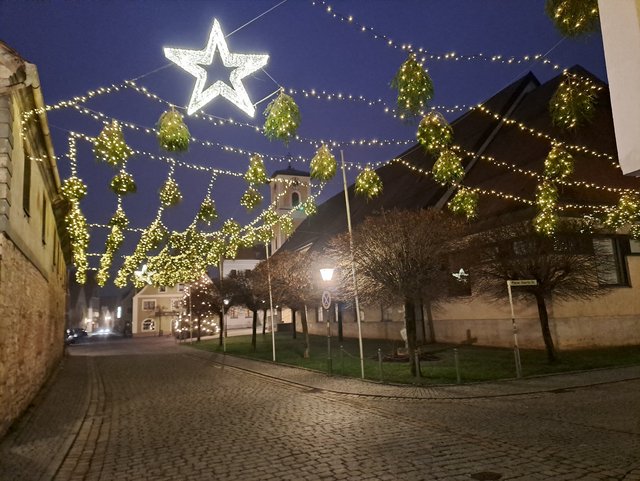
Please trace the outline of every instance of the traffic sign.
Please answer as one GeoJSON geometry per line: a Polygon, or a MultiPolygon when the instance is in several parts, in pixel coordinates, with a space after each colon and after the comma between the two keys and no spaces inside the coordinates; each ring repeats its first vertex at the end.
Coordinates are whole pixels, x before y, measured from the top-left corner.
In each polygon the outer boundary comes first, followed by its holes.
{"type": "Polygon", "coordinates": [[[532,286],[537,285],[537,280],[508,280],[507,283],[511,286],[532,286]]]}

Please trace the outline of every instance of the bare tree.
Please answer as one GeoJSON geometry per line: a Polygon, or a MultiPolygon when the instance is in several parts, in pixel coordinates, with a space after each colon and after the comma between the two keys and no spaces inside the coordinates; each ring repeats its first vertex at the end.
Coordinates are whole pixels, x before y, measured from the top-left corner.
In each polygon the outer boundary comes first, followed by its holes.
{"type": "Polygon", "coordinates": [[[226,280],[233,305],[241,305],[247,307],[252,313],[252,347],[255,352],[256,349],[256,337],[258,314],[265,304],[264,295],[268,296],[260,283],[261,279],[259,273],[255,275],[255,271],[248,271],[242,274],[231,273],[226,280]]]}
{"type": "Polygon", "coordinates": [[[552,296],[556,299],[587,299],[603,294],[606,290],[599,288],[596,264],[597,252],[594,248],[591,235],[580,233],[580,226],[577,222],[565,221],[559,225],[557,232],[552,238],[538,234],[528,222],[500,227],[474,236],[474,249],[469,255],[471,280],[474,291],[502,301],[507,295],[506,280],[530,279],[538,281],[536,286],[523,286],[513,290],[513,295],[534,298],[537,305],[541,330],[549,362],[557,361],[557,357],[549,325],[547,302],[552,296]]]}
{"type": "Polygon", "coordinates": [[[219,299],[220,299],[218,291],[207,274],[204,274],[199,280],[189,285],[186,295],[183,298],[183,303],[190,310],[191,320],[195,319],[197,328],[196,334],[198,343],[201,339],[202,320],[208,318],[212,318],[215,314],[219,299]]]}
{"type": "MultiPolygon", "coordinates": [[[[353,231],[354,260],[358,277],[358,292],[364,301],[387,304],[396,302],[403,303],[410,359],[414,357],[417,344],[416,307],[420,303],[432,305],[447,295],[450,274],[447,263],[447,257],[453,243],[457,242],[463,231],[463,224],[445,213],[434,209],[418,210],[396,210],[384,212],[380,215],[369,217],[353,231]]],[[[329,246],[329,254],[336,259],[341,268],[343,280],[343,290],[353,291],[348,235],[344,234],[333,239],[329,246]]],[[[411,371],[415,374],[415,364],[411,363],[411,371]]]]}

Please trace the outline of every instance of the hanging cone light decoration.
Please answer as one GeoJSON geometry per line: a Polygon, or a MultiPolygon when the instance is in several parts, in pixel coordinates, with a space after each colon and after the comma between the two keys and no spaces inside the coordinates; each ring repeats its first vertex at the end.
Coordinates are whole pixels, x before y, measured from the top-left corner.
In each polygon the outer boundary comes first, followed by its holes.
{"type": "Polygon", "coordinates": [[[539,212],[533,221],[534,229],[539,233],[548,236],[552,236],[555,232],[557,227],[558,221],[558,217],[556,213],[552,210],[544,210],[539,212]]]}
{"type": "Polygon", "coordinates": [[[459,182],[464,176],[464,170],[460,158],[451,150],[445,150],[440,155],[438,159],[433,165],[432,172],[434,178],[439,184],[455,183],[459,182]]]}
{"type": "Polygon", "coordinates": [[[382,191],[382,182],[378,174],[368,166],[364,170],[359,173],[356,179],[355,186],[355,193],[366,197],[370,199],[379,195],[382,191]]]}
{"type": "Polygon", "coordinates": [[[162,205],[167,206],[174,206],[178,204],[182,199],[182,195],[179,189],[177,182],[171,178],[166,181],[161,189],[159,194],[162,205]]]}
{"type": "Polygon", "coordinates": [[[130,193],[134,193],[137,191],[137,187],[132,175],[124,170],[121,170],[111,181],[110,187],[113,192],[118,195],[125,195],[130,193]]]}
{"type": "Polygon", "coordinates": [[[188,150],[190,139],[190,133],[185,123],[182,115],[172,107],[172,109],[163,113],[160,118],[157,125],[159,143],[161,148],[169,152],[184,152],[188,150]]]}
{"type": "Polygon", "coordinates": [[[547,0],[545,7],[546,13],[553,22],[558,31],[563,35],[569,37],[574,37],[595,31],[598,27],[599,21],[598,0],[547,0]]]}
{"type": "Polygon", "coordinates": [[[559,145],[554,145],[545,160],[544,165],[544,176],[553,180],[562,180],[567,178],[573,173],[574,167],[574,160],[570,153],[568,152],[559,145]]]}
{"type": "Polygon", "coordinates": [[[259,154],[255,154],[250,158],[250,162],[249,167],[244,177],[247,182],[251,185],[257,185],[266,184],[268,180],[266,169],[262,158],[259,154]]]}
{"type": "Polygon", "coordinates": [[[335,158],[332,154],[327,146],[323,144],[317,151],[310,163],[310,177],[322,181],[327,181],[335,176],[337,168],[337,163],[335,158]]]}
{"type": "Polygon", "coordinates": [[[451,212],[457,215],[463,215],[468,219],[474,218],[477,214],[478,194],[462,186],[448,204],[448,207],[451,212]]]}
{"type": "Polygon", "coordinates": [[[398,113],[402,116],[416,116],[421,114],[426,108],[434,93],[434,87],[431,78],[418,61],[415,54],[411,53],[408,58],[402,65],[391,83],[391,87],[397,90],[397,107],[398,113]]]}
{"type": "Polygon", "coordinates": [[[87,222],[80,208],[78,200],[72,200],[70,209],[65,218],[67,230],[72,248],[72,257],[74,265],[76,268],[76,281],[80,284],[84,284],[86,280],[86,273],[88,269],[87,250],[89,243],[89,234],[87,222]]]}
{"type": "Polygon", "coordinates": [[[83,181],[76,176],[72,176],[65,180],[62,185],[61,188],[63,196],[68,200],[76,200],[78,201],[85,197],[87,192],[87,188],[83,181]]]}
{"type": "Polygon", "coordinates": [[[448,148],[451,144],[453,140],[453,130],[442,114],[438,112],[429,112],[421,121],[417,133],[417,138],[421,145],[423,145],[428,152],[433,153],[438,153],[448,148]]]}
{"type": "Polygon", "coordinates": [[[556,185],[552,182],[545,179],[538,185],[536,195],[536,203],[540,211],[549,210],[553,210],[556,206],[559,195],[556,185]]]}
{"type": "Polygon", "coordinates": [[[619,201],[616,207],[611,210],[607,215],[604,221],[604,225],[613,229],[617,229],[630,224],[634,224],[640,221],[640,196],[637,194],[627,193],[623,193],[620,197],[619,201]]]}
{"type": "Polygon", "coordinates": [[[106,125],[94,142],[94,154],[97,159],[117,167],[121,166],[133,153],[126,143],[120,126],[118,122],[114,120],[111,124],[106,125]]]}
{"type": "Polygon", "coordinates": [[[549,108],[553,124],[562,129],[567,130],[574,129],[591,121],[595,113],[595,109],[598,87],[595,83],[589,80],[580,78],[570,73],[568,73],[558,87],[550,101],[549,108]]]}
{"type": "Polygon", "coordinates": [[[210,198],[206,198],[202,203],[199,209],[197,216],[198,220],[209,223],[213,221],[217,218],[217,212],[214,201],[210,198]]]}
{"type": "Polygon", "coordinates": [[[263,197],[260,192],[253,188],[254,187],[249,187],[240,200],[240,204],[245,207],[250,211],[257,207],[262,201],[263,197]]]}
{"type": "Polygon", "coordinates": [[[301,120],[299,109],[293,98],[285,94],[282,88],[279,94],[267,107],[264,112],[266,118],[264,126],[264,135],[271,140],[277,139],[283,141],[286,145],[295,136],[301,120]]]}
{"type": "Polygon", "coordinates": [[[313,215],[317,213],[317,208],[314,197],[309,197],[301,204],[303,212],[305,213],[305,215],[309,216],[313,215]]]}
{"type": "Polygon", "coordinates": [[[281,231],[286,235],[290,235],[293,231],[294,230],[293,221],[291,217],[287,215],[284,215],[280,217],[279,225],[280,224],[281,231]]]}
{"type": "Polygon", "coordinates": [[[124,240],[124,230],[128,225],[129,222],[121,206],[118,206],[118,208],[109,222],[110,232],[106,240],[105,251],[100,260],[100,265],[96,277],[96,281],[99,286],[104,287],[109,276],[109,270],[112,264],[114,254],[121,246],[124,240]]]}

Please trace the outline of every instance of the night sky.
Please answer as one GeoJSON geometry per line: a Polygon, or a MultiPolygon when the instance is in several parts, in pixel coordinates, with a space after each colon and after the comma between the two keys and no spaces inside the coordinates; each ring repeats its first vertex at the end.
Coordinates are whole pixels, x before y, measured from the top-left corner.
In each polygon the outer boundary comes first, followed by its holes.
{"type": "MultiPolygon", "coordinates": [[[[242,81],[254,103],[283,86],[287,89],[323,91],[380,99],[393,108],[396,97],[388,85],[407,55],[354,24],[361,23],[401,44],[407,43],[437,55],[449,52],[520,57],[548,52],[549,59],[565,68],[578,63],[606,82],[602,40],[599,32],[584,38],[563,40],[544,13],[544,0],[510,1],[500,0],[338,1],[326,3],[307,0],[288,0],[257,19],[281,0],[185,1],[0,1],[0,38],[38,68],[46,103],[51,104],[83,94],[87,91],[133,79],[169,102],[182,106],[188,103],[195,78],[163,57],[163,47],[203,49],[215,17],[219,20],[225,35],[252,21],[226,39],[231,53],[269,53],[268,66],[242,81]],[[354,23],[343,22],[327,13],[327,4],[340,14],[353,16],[354,23]]],[[[293,94],[303,116],[299,136],[314,140],[393,139],[397,141],[414,141],[417,124],[404,122],[384,113],[383,107],[357,102],[309,99],[293,94]]],[[[482,60],[427,60],[425,64],[436,86],[432,104],[449,108],[480,103],[531,70],[543,82],[559,73],[541,62],[508,65],[482,60]]],[[[185,119],[194,137],[279,158],[281,162],[266,161],[268,172],[287,167],[287,156],[311,158],[315,149],[309,143],[292,141],[289,146],[266,139],[254,129],[225,125],[189,118],[185,119]]],[[[146,227],[155,216],[159,203],[157,192],[167,175],[167,163],[137,156],[128,162],[139,192],[125,197],[124,206],[133,227],[146,227]]],[[[89,222],[106,223],[116,207],[116,196],[107,188],[115,170],[97,163],[87,142],[79,143],[78,174],[88,185],[89,193],[81,205],[89,222]]],[[[90,100],[86,106],[110,117],[152,128],[166,107],[128,89],[90,100]]],[[[209,174],[179,167],[175,174],[185,199],[179,206],[166,210],[163,219],[170,228],[182,229],[191,222],[205,193],[209,174]]],[[[67,138],[70,130],[96,137],[103,124],[71,109],[49,112],[61,179],[68,177],[67,138]]],[[[232,216],[242,223],[253,219],[261,209],[249,213],[238,203],[247,183],[241,178],[219,175],[213,190],[221,221],[232,216]]],[[[195,145],[178,159],[241,173],[247,170],[248,156],[195,145]]],[[[362,164],[390,159],[410,147],[407,143],[395,143],[386,147],[342,147],[347,161],[362,164]]],[[[266,101],[257,106],[255,118],[249,117],[220,96],[204,108],[205,113],[261,127],[266,101]]],[[[126,141],[134,148],[160,154],[155,137],[124,129],[126,141]]],[[[93,228],[90,252],[102,253],[107,230],[93,228]]],[[[324,190],[321,201],[342,188],[338,176],[324,190]]],[[[211,77],[228,78],[228,71],[210,68],[211,77]]],[[[136,238],[132,233],[124,248],[131,251],[136,238]]],[[[465,112],[457,111],[445,114],[450,121],[465,112]]],[[[295,168],[309,170],[305,163],[293,162],[295,168]]],[[[90,265],[97,265],[99,258],[93,257],[90,265]]],[[[338,158],[340,148],[331,149],[338,158]]]]}

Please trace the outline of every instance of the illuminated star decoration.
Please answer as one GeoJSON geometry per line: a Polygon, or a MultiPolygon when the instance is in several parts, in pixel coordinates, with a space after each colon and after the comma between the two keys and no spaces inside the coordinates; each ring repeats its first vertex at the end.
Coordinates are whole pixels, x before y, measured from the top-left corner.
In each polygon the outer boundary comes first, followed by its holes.
{"type": "Polygon", "coordinates": [[[149,284],[151,284],[151,277],[153,273],[149,272],[146,264],[145,263],[140,271],[136,270],[134,274],[135,278],[142,283],[149,284]]]}
{"type": "Polygon", "coordinates": [[[457,280],[461,282],[465,282],[467,281],[468,273],[465,272],[463,268],[462,268],[456,273],[452,273],[452,276],[456,278],[457,280]]]}
{"type": "Polygon", "coordinates": [[[215,18],[206,47],[202,50],[190,50],[174,48],[164,48],[165,57],[196,77],[196,81],[188,107],[187,112],[189,116],[220,95],[227,99],[250,116],[254,117],[255,109],[242,82],[245,77],[266,65],[269,56],[260,54],[234,54],[230,53],[219,23],[215,18]],[[205,90],[207,78],[207,72],[202,66],[212,65],[216,48],[218,49],[223,65],[228,68],[234,68],[229,77],[231,87],[219,79],[205,90]]]}

